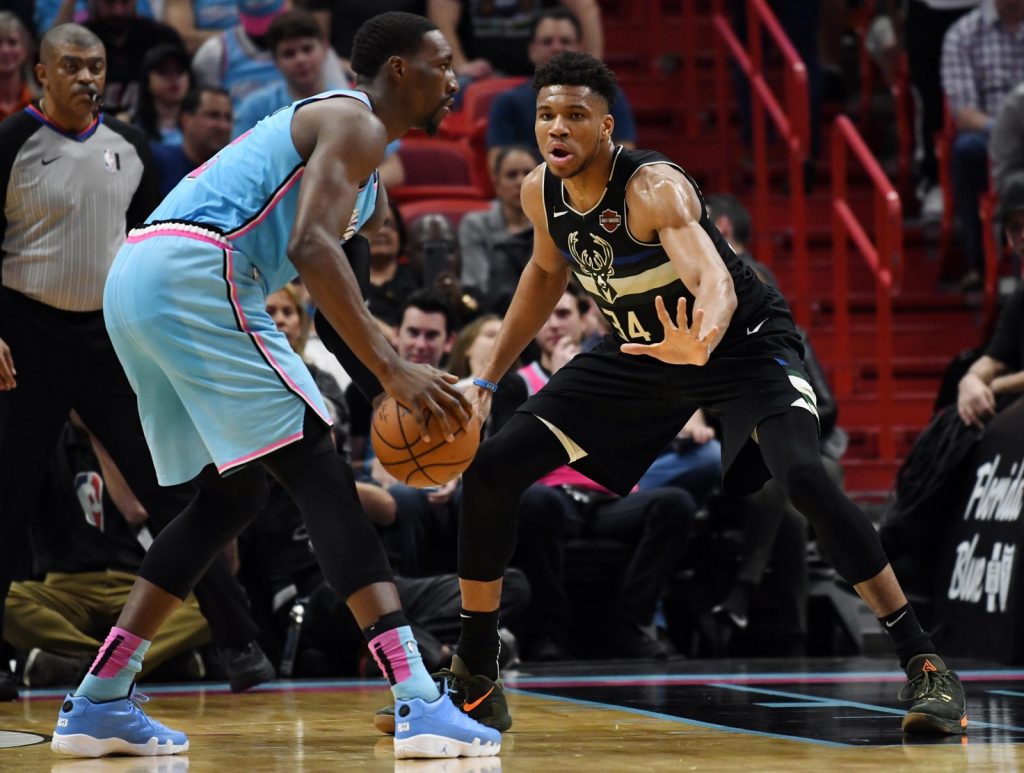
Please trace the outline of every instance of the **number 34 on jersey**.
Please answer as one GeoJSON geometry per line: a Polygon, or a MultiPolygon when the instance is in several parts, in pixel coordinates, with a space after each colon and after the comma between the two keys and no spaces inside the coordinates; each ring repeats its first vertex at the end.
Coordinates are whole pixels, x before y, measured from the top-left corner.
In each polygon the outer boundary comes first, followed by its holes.
{"type": "Polygon", "coordinates": [[[600,306],[601,311],[609,320],[611,325],[620,338],[633,341],[643,341],[650,344],[653,336],[642,325],[639,318],[633,310],[619,311],[618,312],[600,306]],[[625,320],[619,320],[622,316],[625,320]]]}

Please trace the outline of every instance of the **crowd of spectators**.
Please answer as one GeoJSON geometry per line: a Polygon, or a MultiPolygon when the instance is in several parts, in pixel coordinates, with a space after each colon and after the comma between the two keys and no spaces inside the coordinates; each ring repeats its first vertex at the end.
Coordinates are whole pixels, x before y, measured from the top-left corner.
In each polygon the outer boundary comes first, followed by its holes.
{"type": "MultiPolygon", "coordinates": [[[[522,181],[537,164],[530,73],[562,50],[604,51],[601,12],[596,0],[527,3],[462,0],[295,0],[91,0],[37,1],[0,14],[0,121],[0,177],[5,183],[0,235],[4,262],[0,338],[0,597],[7,586],[5,640],[16,652],[20,679],[32,686],[75,682],[128,588],[149,539],[179,510],[188,490],[157,490],[128,388],[102,328],[100,287],[127,224],[139,222],[179,181],[264,117],[295,100],[353,84],[347,61],[355,28],[375,12],[401,10],[429,15],[452,43],[455,69],[464,87],[496,75],[522,77],[490,103],[477,210],[449,217],[394,198],[380,228],[367,239],[364,263],[351,256],[370,309],[402,357],[468,377],[484,362],[532,247],[532,230],[518,198],[522,181]],[[81,21],[102,64],[87,80],[106,114],[99,125],[44,57],[37,66],[36,39],[56,24],[81,21]],[[16,169],[64,153],[68,176],[46,196],[41,217],[16,169]],[[105,142],[106,179],[81,165],[67,143],[87,143],[95,134],[105,142]],[[76,210],[70,204],[97,195],[96,178],[111,187],[103,206],[76,210]],[[92,357],[63,356],[76,340],[92,357]],[[53,239],[39,237],[40,221],[53,239]]],[[[694,570],[693,554],[715,529],[721,454],[713,421],[698,412],[629,495],[620,498],[566,466],[530,487],[520,503],[517,553],[505,580],[501,612],[506,659],[557,660],[594,652],[575,637],[574,608],[593,593],[603,593],[600,655],[652,658],[702,652],[665,633],[664,595],[694,570]],[[614,580],[613,596],[572,572],[578,561],[602,550],[614,580]]],[[[285,675],[351,675],[370,669],[358,631],[320,575],[295,505],[277,486],[265,511],[212,568],[196,594],[159,636],[145,664],[169,677],[226,676],[238,690],[272,677],[271,661],[285,675]]],[[[880,3],[893,31],[881,48],[905,45],[920,103],[919,176],[922,198],[930,198],[939,178],[931,137],[948,109],[957,131],[949,162],[968,263],[965,288],[980,282],[982,267],[978,199],[989,187],[989,153],[1001,223],[1019,256],[1024,210],[1024,1],[1020,0],[909,0],[905,9],[880,3]]],[[[372,408],[316,337],[308,297],[297,283],[267,298],[267,311],[308,364],[335,420],[334,442],[357,473],[359,497],[387,547],[404,607],[430,666],[444,666],[457,631],[456,540],[461,493],[459,481],[431,490],[401,486],[375,459],[369,438],[372,408]]],[[[730,576],[705,607],[724,642],[746,628],[769,566],[779,575],[780,652],[802,653],[807,631],[807,525],[773,486],[729,506],[741,514],[730,576]]],[[[576,287],[569,288],[517,368],[503,378],[485,434],[495,431],[572,356],[609,334],[607,319],[576,287]]],[[[965,423],[980,423],[996,409],[997,396],[1024,391],[1019,374],[1019,307],[1018,292],[999,342],[960,383],[960,414],[965,423]]],[[[712,220],[735,251],[769,284],[776,280],[749,252],[751,218],[738,197],[725,193],[707,198],[712,220]]],[[[839,481],[845,442],[825,376],[806,342],[822,425],[822,455],[839,481]]],[[[625,92],[612,107],[615,142],[635,147],[637,127],[625,92]]],[[[383,187],[400,191],[404,173],[399,140],[380,169],[383,187]]],[[[789,24],[820,77],[814,33],[804,17],[789,24]]],[[[16,696],[14,678],[0,664],[0,700],[16,696]]],[[[797,18],[793,3],[778,3],[784,20],[797,18]]]]}

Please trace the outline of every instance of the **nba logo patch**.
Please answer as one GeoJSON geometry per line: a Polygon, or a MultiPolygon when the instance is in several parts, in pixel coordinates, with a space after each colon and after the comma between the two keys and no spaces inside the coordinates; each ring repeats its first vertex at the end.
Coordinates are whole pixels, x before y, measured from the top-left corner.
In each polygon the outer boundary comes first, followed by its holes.
{"type": "Polygon", "coordinates": [[[599,220],[600,225],[609,233],[613,233],[617,230],[621,223],[621,217],[619,213],[611,209],[606,209],[600,213],[599,220]]]}
{"type": "Polygon", "coordinates": [[[107,172],[112,174],[117,172],[120,168],[119,154],[114,152],[107,148],[104,152],[103,156],[105,168],[107,172]]]}
{"type": "Polygon", "coordinates": [[[103,481],[98,473],[91,471],[83,471],[76,474],[74,481],[74,486],[77,497],[87,523],[101,531],[105,531],[103,500],[103,481]]]}

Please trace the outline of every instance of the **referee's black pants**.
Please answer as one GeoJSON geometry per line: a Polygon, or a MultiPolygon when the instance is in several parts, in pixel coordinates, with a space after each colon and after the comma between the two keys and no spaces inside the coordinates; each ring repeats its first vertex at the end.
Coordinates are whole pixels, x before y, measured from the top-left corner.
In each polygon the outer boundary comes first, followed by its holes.
{"type": "MultiPolygon", "coordinates": [[[[143,434],[135,396],[108,337],[101,312],[68,312],[46,305],[0,287],[0,337],[9,345],[16,372],[17,388],[0,394],[0,633],[2,636],[3,606],[12,580],[31,567],[27,536],[29,519],[48,515],[35,512],[48,461],[71,410],[75,410],[90,431],[103,444],[149,515],[149,530],[156,534],[189,503],[195,491],[191,485],[162,488],[157,482],[151,456],[143,434]]],[[[232,575],[223,556],[219,556],[194,591],[217,646],[241,647],[256,638],[258,630],[249,613],[245,592],[232,575]]]]}

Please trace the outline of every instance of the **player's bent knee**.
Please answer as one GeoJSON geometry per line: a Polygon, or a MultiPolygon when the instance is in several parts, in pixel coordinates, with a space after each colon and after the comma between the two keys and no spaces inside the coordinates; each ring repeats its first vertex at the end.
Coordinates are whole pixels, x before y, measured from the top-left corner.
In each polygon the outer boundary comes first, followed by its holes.
{"type": "Polygon", "coordinates": [[[508,458],[500,449],[500,445],[492,442],[485,442],[480,446],[472,463],[463,474],[463,483],[467,496],[476,488],[486,488],[504,495],[511,493],[510,489],[509,462],[508,458]]]}
{"type": "Polygon", "coordinates": [[[820,462],[809,462],[792,465],[778,481],[781,487],[794,506],[809,518],[814,519],[823,505],[823,495],[827,496],[830,491],[835,488],[820,462]]]}

